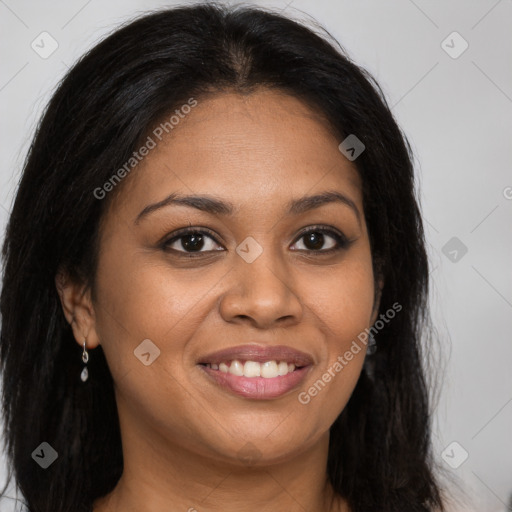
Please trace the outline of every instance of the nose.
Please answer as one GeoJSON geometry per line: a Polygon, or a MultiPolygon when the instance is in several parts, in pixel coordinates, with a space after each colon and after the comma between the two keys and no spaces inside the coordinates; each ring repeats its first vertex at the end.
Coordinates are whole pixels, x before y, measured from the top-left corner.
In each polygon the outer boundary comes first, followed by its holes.
{"type": "Polygon", "coordinates": [[[237,255],[233,258],[235,267],[230,274],[228,291],[223,294],[220,303],[220,313],[224,320],[231,323],[241,323],[246,322],[257,328],[264,329],[293,325],[301,321],[303,313],[303,308],[296,289],[296,284],[293,280],[293,275],[285,263],[279,261],[270,250],[266,250],[253,262],[249,263],[237,255]]]}

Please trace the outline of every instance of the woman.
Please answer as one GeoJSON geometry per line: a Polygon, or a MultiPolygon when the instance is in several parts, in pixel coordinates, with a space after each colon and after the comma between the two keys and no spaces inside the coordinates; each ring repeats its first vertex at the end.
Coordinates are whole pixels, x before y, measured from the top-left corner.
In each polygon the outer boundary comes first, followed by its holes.
{"type": "Polygon", "coordinates": [[[91,511],[95,512],[192,510],[409,511],[444,510],[431,463],[428,392],[422,362],[421,335],[427,328],[428,267],[409,145],[395,122],[376,82],[329,40],[293,20],[256,8],[200,4],[154,12],[125,25],[92,49],[69,72],[50,101],[30,149],[5,236],[2,305],[1,357],[7,453],[18,485],[31,512],[91,511]]]}

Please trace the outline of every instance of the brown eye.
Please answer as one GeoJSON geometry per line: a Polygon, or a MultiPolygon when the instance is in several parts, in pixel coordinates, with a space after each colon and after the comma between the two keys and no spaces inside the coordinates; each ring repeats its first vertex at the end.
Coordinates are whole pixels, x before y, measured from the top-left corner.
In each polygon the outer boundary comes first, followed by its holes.
{"type": "Polygon", "coordinates": [[[186,229],[177,233],[171,238],[163,243],[163,249],[188,254],[208,252],[222,249],[214,248],[218,245],[212,235],[205,231],[194,229],[186,229]]]}
{"type": "Polygon", "coordinates": [[[295,250],[303,250],[311,252],[316,252],[324,254],[333,252],[347,248],[349,244],[349,242],[345,236],[333,230],[324,228],[312,228],[300,235],[299,241],[303,239],[302,246],[303,244],[304,248],[293,249],[295,250]]]}

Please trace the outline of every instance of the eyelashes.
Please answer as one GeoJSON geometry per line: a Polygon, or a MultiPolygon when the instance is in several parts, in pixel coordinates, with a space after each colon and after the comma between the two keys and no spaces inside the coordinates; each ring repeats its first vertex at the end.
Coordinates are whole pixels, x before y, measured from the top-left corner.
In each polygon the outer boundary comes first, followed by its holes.
{"type": "MultiPolygon", "coordinates": [[[[215,234],[207,228],[189,227],[180,230],[174,233],[161,244],[162,251],[169,252],[178,257],[185,257],[189,259],[212,253],[213,251],[225,250],[217,240],[215,234]],[[179,246],[179,248],[172,248],[173,244],[179,246]],[[221,246],[221,248],[214,248],[215,245],[221,246]]],[[[292,249],[295,251],[305,252],[309,254],[322,256],[329,255],[345,250],[351,245],[353,241],[347,239],[345,235],[337,230],[323,226],[312,226],[302,231],[297,237],[292,245],[295,245],[305,238],[307,243],[301,242],[305,249],[292,249]],[[331,245],[326,249],[308,249],[306,244],[312,244],[313,247],[318,246],[331,245]],[[334,245],[328,242],[330,237],[334,241],[334,245]]]]}
{"type": "Polygon", "coordinates": [[[320,242],[322,246],[325,242],[325,235],[330,238],[333,239],[336,245],[327,249],[322,249],[318,250],[314,249],[300,249],[311,253],[330,254],[347,249],[351,242],[347,238],[345,235],[331,228],[324,227],[318,226],[320,227],[311,227],[304,230],[299,234],[294,245],[301,240],[305,238],[309,242],[320,242]],[[313,240],[307,238],[308,236],[315,235],[319,235],[323,235],[320,237],[315,236],[313,240]]]}

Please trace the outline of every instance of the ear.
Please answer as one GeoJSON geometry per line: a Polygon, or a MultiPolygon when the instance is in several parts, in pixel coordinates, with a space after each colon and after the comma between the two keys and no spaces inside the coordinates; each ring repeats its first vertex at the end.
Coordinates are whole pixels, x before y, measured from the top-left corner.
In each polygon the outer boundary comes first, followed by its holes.
{"type": "Polygon", "coordinates": [[[77,343],[82,346],[85,339],[87,342],[87,348],[96,348],[100,343],[99,338],[97,334],[95,312],[92,303],[90,291],[84,284],[70,278],[68,273],[60,269],[55,278],[55,283],[65,317],[71,325],[77,343]]]}

